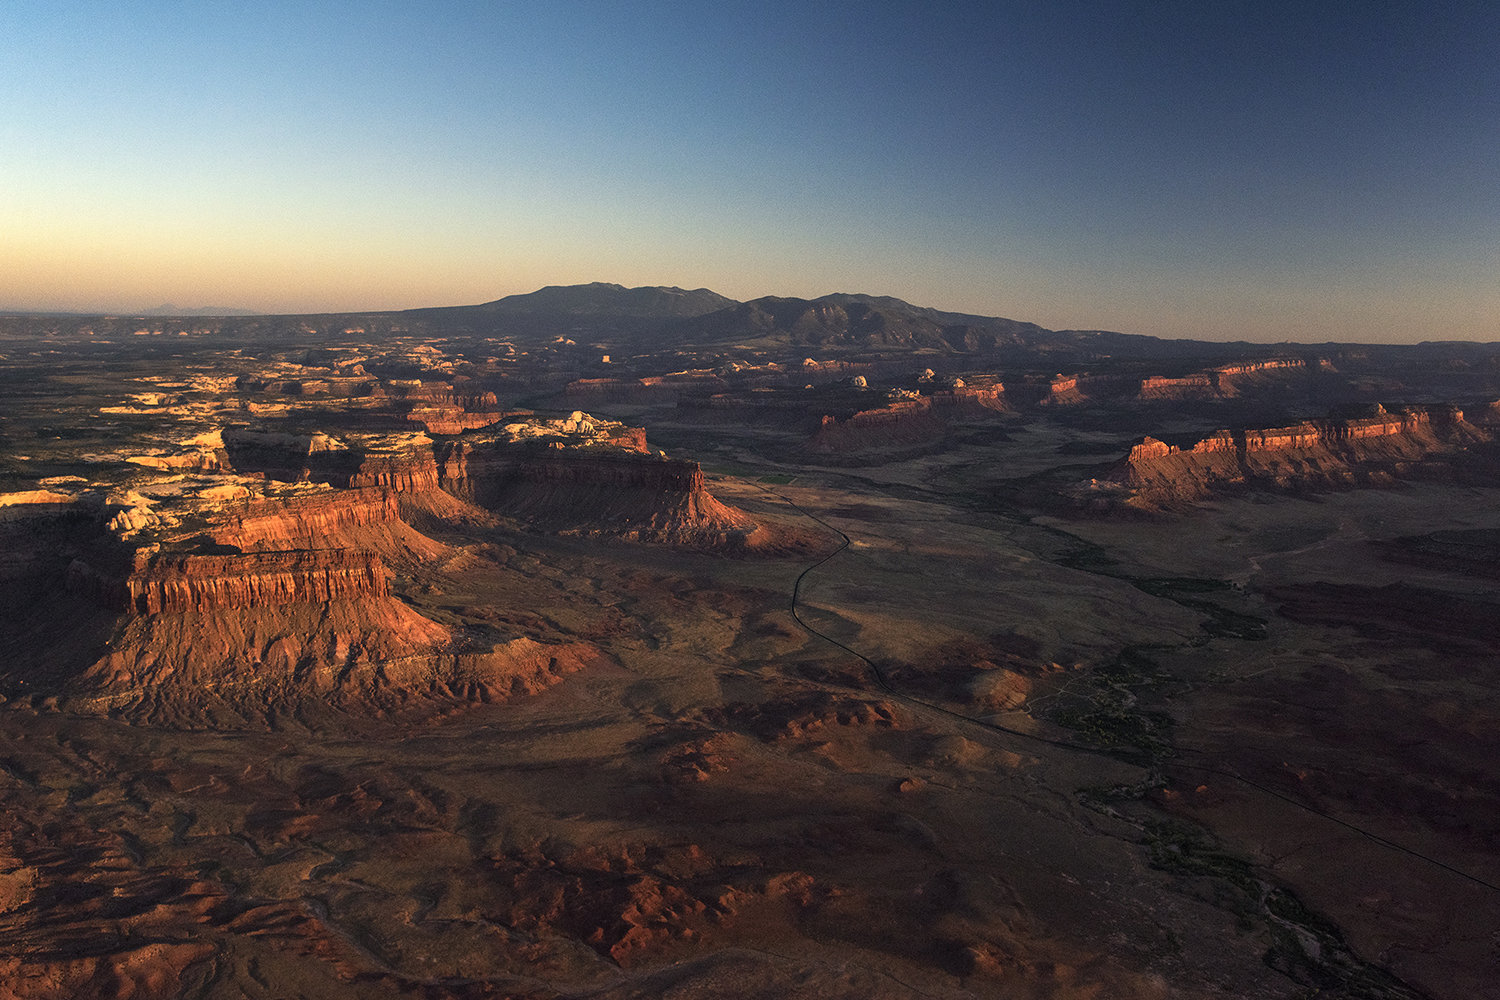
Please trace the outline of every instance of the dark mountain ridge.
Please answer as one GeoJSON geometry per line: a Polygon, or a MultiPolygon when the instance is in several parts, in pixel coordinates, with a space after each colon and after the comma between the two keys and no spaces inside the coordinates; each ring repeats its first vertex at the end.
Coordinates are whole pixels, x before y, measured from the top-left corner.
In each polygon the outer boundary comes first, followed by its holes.
{"type": "Polygon", "coordinates": [[[813,299],[768,296],[730,306],[709,314],[673,323],[666,332],[669,339],[701,345],[747,340],[764,340],[785,345],[830,348],[932,348],[947,351],[971,351],[1025,343],[1029,339],[1045,338],[1050,332],[1036,325],[1001,318],[970,316],[914,306],[897,298],[837,293],[813,299]]]}
{"type": "Polygon", "coordinates": [[[493,312],[528,314],[563,314],[575,316],[608,316],[654,318],[699,316],[734,305],[735,301],[704,288],[685,290],[677,287],[651,286],[629,288],[613,283],[596,282],[582,285],[548,286],[531,293],[512,295],[471,308],[493,312]]]}
{"type": "Polygon", "coordinates": [[[742,303],[703,288],[689,290],[668,286],[625,287],[615,283],[551,286],[481,304],[388,311],[284,315],[153,316],[15,313],[0,314],[0,340],[108,338],[144,331],[257,343],[346,339],[350,335],[379,340],[390,336],[495,338],[523,342],[602,341],[618,350],[715,349],[743,346],[774,352],[896,353],[913,350],[982,357],[986,362],[1077,372],[1105,359],[1163,363],[1192,359],[1261,359],[1314,356],[1355,363],[1448,363],[1488,369],[1500,363],[1500,344],[1442,341],[1406,345],[1215,342],[1093,330],[1049,330],[1034,323],[919,307],[894,297],[841,292],[810,299],[769,295],[742,303]]]}

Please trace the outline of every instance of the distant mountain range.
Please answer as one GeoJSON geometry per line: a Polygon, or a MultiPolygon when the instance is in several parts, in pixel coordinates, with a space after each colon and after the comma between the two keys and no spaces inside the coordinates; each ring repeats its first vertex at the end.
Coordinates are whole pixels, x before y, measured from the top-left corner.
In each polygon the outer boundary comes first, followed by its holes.
{"type": "Polygon", "coordinates": [[[473,308],[492,312],[512,314],[655,318],[694,317],[738,305],[736,301],[702,288],[689,291],[674,287],[650,286],[627,288],[617,284],[597,282],[589,284],[568,286],[547,286],[535,292],[508,296],[473,308]]]}
{"type": "MultiPolygon", "coordinates": [[[[1339,352],[1355,346],[1174,340],[1104,331],[1049,330],[1034,323],[921,307],[890,296],[836,293],[812,299],[766,296],[741,302],[708,290],[658,286],[630,287],[596,281],[588,284],[552,286],[475,305],[384,311],[286,315],[266,315],[224,307],[180,308],[167,303],[135,317],[202,317],[215,320],[215,334],[250,342],[345,337],[354,331],[376,338],[389,334],[446,337],[471,336],[525,342],[565,342],[649,353],[662,349],[712,353],[735,352],[880,354],[915,352],[983,356],[989,364],[1074,368],[1105,358],[1151,360],[1277,357],[1339,352]]],[[[1500,355],[1500,344],[1449,342],[1438,345],[1359,345],[1359,350],[1395,356],[1429,353],[1439,345],[1447,355],[1493,364],[1500,355]]],[[[37,327],[42,314],[17,314],[0,329],[5,335],[37,327]]],[[[110,329],[82,315],[73,314],[68,326],[110,329]]]]}
{"type": "Polygon", "coordinates": [[[1155,337],[1098,331],[1052,331],[1033,323],[916,306],[892,296],[835,293],[812,299],[771,296],[740,302],[707,290],[654,286],[627,288],[618,284],[600,283],[549,287],[475,306],[413,310],[398,314],[450,329],[503,334],[512,337],[552,337],[632,340],[643,349],[670,346],[686,349],[789,348],[860,350],[932,350],[955,353],[1097,356],[1104,355],[1149,358],[1179,357],[1188,346],[1194,356],[1237,356],[1276,353],[1271,345],[1163,340],[1155,337]]]}
{"type": "Polygon", "coordinates": [[[697,347],[745,345],[806,345],[810,347],[875,348],[935,348],[941,350],[980,350],[1047,336],[1050,332],[1039,326],[1007,319],[946,312],[915,306],[896,298],[837,293],[810,300],[768,296],[741,303],[706,289],[685,290],[674,287],[626,287],[608,282],[568,286],[549,286],[532,293],[511,296],[477,306],[412,311],[407,315],[479,325],[486,319],[508,326],[514,335],[541,334],[594,337],[649,336],[654,343],[697,347]]]}

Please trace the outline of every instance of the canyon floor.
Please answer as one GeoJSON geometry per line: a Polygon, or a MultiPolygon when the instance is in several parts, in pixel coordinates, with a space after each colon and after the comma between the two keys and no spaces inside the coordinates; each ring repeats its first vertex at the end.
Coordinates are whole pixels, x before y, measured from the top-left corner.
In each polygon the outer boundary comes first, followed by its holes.
{"type": "MultiPolygon", "coordinates": [[[[1130,447],[1139,409],[1007,412],[949,419],[942,440],[878,449],[835,465],[798,450],[802,432],[748,422],[703,426],[668,406],[591,404],[594,415],[645,427],[651,446],[701,466],[706,491],[783,541],[760,550],[704,550],[576,531],[538,531],[512,518],[411,520],[443,553],[392,567],[389,592],[411,611],[460,635],[502,635],[599,651],[534,692],[388,701],[361,711],[311,698],[252,720],[201,715],[149,720],[84,709],[67,695],[66,662],[46,675],[0,670],[0,997],[635,997],[1468,998],[1500,995],[1500,585],[1493,570],[1500,490],[1463,481],[1399,482],[1386,489],[1217,495],[1179,513],[1087,515],[1053,486],[1092,478],[1130,447]]],[[[5,417],[5,488],[20,492],[64,475],[96,476],[99,433],[120,444],[167,414],[99,432],[89,420],[123,380],[81,363],[30,394],[15,389],[5,417]]],[[[77,592],[31,584],[12,592],[3,655],[18,663],[52,635],[99,655],[109,638],[77,592]]],[[[499,401],[567,415],[560,387],[533,382],[499,401]]],[[[46,361],[10,355],[5,374],[18,387],[46,361]]],[[[1213,417],[1175,415],[1151,425],[1210,430],[1213,417]]],[[[126,369],[143,382],[160,358],[126,369]]],[[[317,421],[343,405],[316,400],[317,421]]]]}

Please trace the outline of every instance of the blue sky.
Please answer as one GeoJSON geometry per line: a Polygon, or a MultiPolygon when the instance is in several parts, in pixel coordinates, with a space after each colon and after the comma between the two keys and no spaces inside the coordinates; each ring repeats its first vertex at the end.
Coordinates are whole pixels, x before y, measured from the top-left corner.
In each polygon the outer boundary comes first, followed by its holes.
{"type": "Polygon", "coordinates": [[[1115,2],[634,5],[619,3],[0,3],[0,304],[14,308],[130,310],[169,302],[291,312],[476,303],[546,285],[591,281],[707,287],[737,298],[858,291],[1061,327],[1251,340],[1500,339],[1500,16],[1482,4],[1115,2]]]}

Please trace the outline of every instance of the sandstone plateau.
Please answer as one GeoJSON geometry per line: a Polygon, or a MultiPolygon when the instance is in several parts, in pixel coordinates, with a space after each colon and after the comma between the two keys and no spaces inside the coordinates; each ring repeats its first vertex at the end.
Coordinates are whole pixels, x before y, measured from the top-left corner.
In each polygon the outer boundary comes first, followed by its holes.
{"type": "Polygon", "coordinates": [[[1104,476],[1088,484],[1091,491],[1117,490],[1118,502],[1143,509],[1165,509],[1248,488],[1313,491],[1387,485],[1409,478],[1454,477],[1453,461],[1473,460],[1469,447],[1490,442],[1489,433],[1467,422],[1462,411],[1452,407],[1411,408],[1390,412],[1377,405],[1375,415],[1359,418],[1308,421],[1285,427],[1216,431],[1188,447],[1174,446],[1148,436],[1104,476]]]}
{"type": "Polygon", "coordinates": [[[735,303],[707,292],[596,285],[413,314],[210,318],[0,318],[0,996],[257,998],[1014,998],[1464,1000],[1496,996],[1500,977],[1500,677],[1496,677],[1498,353],[1482,345],[1193,345],[938,312],[866,295],[735,303]]]}

